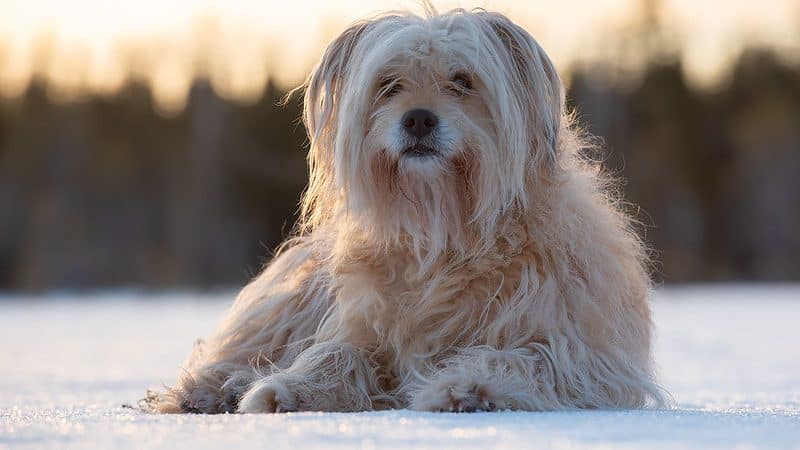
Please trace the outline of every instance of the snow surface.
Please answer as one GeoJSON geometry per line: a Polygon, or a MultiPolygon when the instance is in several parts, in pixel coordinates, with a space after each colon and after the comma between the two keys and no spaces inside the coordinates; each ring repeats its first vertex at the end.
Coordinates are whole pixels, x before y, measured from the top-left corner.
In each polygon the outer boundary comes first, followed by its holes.
{"type": "Polygon", "coordinates": [[[535,448],[539,449],[670,448],[800,448],[800,285],[730,285],[718,287],[700,286],[660,289],[653,304],[658,332],[656,355],[663,385],[673,394],[675,406],[667,410],[625,411],[582,411],[535,413],[510,412],[466,414],[441,414],[398,411],[347,414],[303,413],[274,415],[156,416],[121,407],[123,403],[135,404],[147,388],[172,382],[194,339],[210,333],[231,300],[232,293],[199,294],[185,293],[155,295],[135,292],[91,295],[50,295],[40,298],[0,297],[0,449],[46,448],[163,449],[330,448],[535,448]]]}

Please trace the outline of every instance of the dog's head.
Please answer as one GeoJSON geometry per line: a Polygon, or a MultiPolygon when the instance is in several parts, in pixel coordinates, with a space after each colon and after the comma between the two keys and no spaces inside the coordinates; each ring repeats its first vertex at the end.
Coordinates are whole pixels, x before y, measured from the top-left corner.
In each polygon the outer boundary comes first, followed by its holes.
{"type": "Polygon", "coordinates": [[[526,31],[501,14],[458,10],[439,15],[392,14],[354,24],[332,42],[307,82],[304,117],[310,138],[310,184],[302,207],[306,225],[315,226],[330,220],[355,222],[372,231],[388,237],[412,236],[414,245],[436,251],[456,242],[469,226],[488,231],[504,212],[527,207],[538,177],[556,165],[564,102],[562,85],[549,57],[526,31]]]}

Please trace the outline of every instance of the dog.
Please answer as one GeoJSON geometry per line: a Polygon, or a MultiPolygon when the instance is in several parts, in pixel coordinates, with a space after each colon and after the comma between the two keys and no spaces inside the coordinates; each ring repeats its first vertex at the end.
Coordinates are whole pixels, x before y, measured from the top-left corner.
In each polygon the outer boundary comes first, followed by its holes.
{"type": "Polygon", "coordinates": [[[565,90],[552,61],[530,34],[503,15],[479,9],[424,14],[390,13],[352,25],[330,44],[304,85],[304,122],[309,136],[309,183],[302,197],[298,227],[265,270],[244,288],[212,338],[196,344],[175,387],[147,395],[146,408],[160,413],[272,413],[298,411],[357,411],[403,408],[426,411],[473,411],[637,408],[663,404],[664,395],[655,381],[651,354],[652,326],[648,299],[651,289],[646,251],[601,165],[587,156],[592,145],[565,106],[565,90]]]}

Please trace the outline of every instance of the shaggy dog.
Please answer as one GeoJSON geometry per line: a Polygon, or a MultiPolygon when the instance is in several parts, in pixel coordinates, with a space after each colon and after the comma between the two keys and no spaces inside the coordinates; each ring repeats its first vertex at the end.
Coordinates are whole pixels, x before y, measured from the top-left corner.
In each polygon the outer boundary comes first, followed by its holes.
{"type": "Polygon", "coordinates": [[[148,396],[147,405],[153,411],[169,413],[356,411],[406,407],[426,411],[550,410],[568,408],[635,408],[663,401],[651,367],[651,325],[648,297],[650,287],[643,248],[596,164],[583,155],[588,147],[565,110],[564,88],[549,57],[526,31],[499,13],[457,10],[442,14],[393,13],[354,24],[331,43],[305,85],[304,121],[310,138],[308,187],[302,199],[299,228],[264,271],[245,288],[212,338],[196,345],[176,386],[148,396]]]}

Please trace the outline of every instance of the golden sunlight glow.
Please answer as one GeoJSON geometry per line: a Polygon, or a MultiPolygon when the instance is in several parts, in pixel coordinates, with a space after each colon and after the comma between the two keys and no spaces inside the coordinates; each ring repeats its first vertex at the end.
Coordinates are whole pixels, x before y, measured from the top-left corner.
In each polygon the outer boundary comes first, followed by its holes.
{"type": "MultiPolygon", "coordinates": [[[[88,92],[113,93],[129,79],[143,80],[152,87],[159,111],[168,114],[182,110],[193,77],[206,76],[222,97],[247,102],[258,98],[269,79],[284,87],[300,82],[329,40],[351,21],[389,9],[422,9],[418,1],[364,0],[329,2],[309,0],[225,0],[122,0],[114,2],[95,0],[1,0],[0,7],[0,95],[13,98],[22,94],[34,76],[46,79],[55,99],[70,99],[88,92]]],[[[725,79],[726,69],[747,45],[757,44],[772,47],[787,59],[800,56],[800,0],[772,0],[763,3],[744,0],[560,0],[432,1],[438,9],[483,7],[504,12],[530,30],[564,71],[577,64],[602,62],[621,69],[620,73],[634,73],[653,56],[651,49],[627,45],[632,38],[641,35],[649,16],[657,18],[663,43],[682,57],[687,78],[697,87],[712,87],[725,79]]]]}

